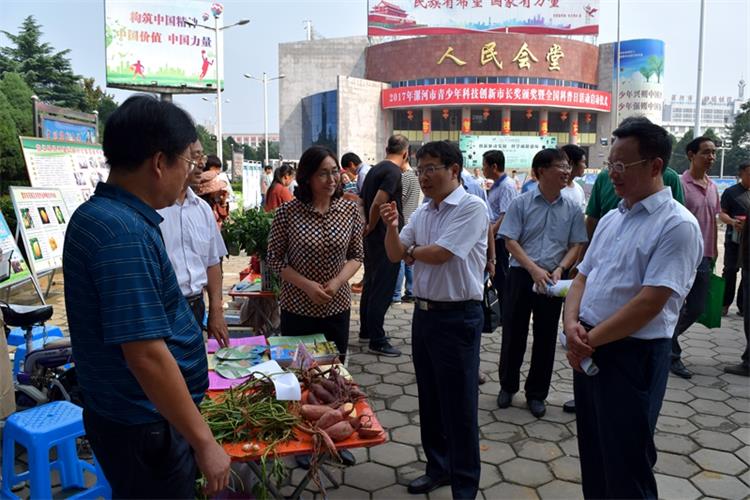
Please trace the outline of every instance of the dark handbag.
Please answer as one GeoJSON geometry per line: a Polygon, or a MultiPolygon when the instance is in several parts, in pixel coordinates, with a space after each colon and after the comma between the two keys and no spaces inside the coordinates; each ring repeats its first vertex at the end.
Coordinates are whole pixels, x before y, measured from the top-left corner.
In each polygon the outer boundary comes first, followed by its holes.
{"type": "Polygon", "coordinates": [[[482,307],[484,315],[484,322],[482,330],[483,333],[492,333],[501,324],[501,316],[500,303],[497,294],[491,281],[488,279],[485,283],[484,290],[484,294],[482,303],[482,307]]]}

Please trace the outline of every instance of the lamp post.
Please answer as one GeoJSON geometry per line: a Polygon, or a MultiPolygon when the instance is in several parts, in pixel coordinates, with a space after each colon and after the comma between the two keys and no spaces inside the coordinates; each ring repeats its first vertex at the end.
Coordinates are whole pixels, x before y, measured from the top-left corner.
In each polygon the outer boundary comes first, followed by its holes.
{"type": "MultiPolygon", "coordinates": [[[[242,19],[235,23],[220,27],[219,20],[223,11],[223,6],[217,2],[211,5],[211,11],[214,18],[214,27],[198,23],[192,20],[186,19],[185,24],[189,26],[202,28],[214,31],[216,43],[216,60],[215,64],[216,72],[216,83],[217,121],[217,155],[223,164],[222,112],[221,103],[221,76],[220,67],[222,55],[221,52],[221,45],[220,32],[235,26],[241,26],[249,23],[249,19],[242,19]]],[[[204,14],[204,20],[207,20],[207,14],[204,14]]]]}
{"type": "Polygon", "coordinates": [[[282,74],[275,77],[269,78],[266,72],[263,71],[262,78],[258,78],[246,73],[243,77],[262,82],[264,90],[264,124],[265,160],[264,167],[269,165],[269,152],[268,129],[268,97],[267,92],[268,82],[282,79],[286,76],[282,74]]]}

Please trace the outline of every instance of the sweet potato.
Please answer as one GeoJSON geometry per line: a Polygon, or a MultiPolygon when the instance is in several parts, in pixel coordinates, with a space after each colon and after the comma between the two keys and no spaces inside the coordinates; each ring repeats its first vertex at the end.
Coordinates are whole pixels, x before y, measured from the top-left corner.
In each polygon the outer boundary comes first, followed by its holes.
{"type": "Polygon", "coordinates": [[[331,409],[322,416],[320,418],[317,422],[318,428],[325,429],[343,420],[344,416],[343,418],[341,411],[331,409]]]}
{"type": "Polygon", "coordinates": [[[319,405],[320,403],[317,398],[312,391],[308,390],[307,393],[307,403],[313,405],[319,405]]]}
{"type": "Polygon", "coordinates": [[[335,402],[335,397],[326,389],[322,385],[318,384],[311,384],[310,388],[320,402],[324,404],[329,404],[335,402]]]}
{"type": "Polygon", "coordinates": [[[319,383],[329,392],[332,394],[337,394],[335,393],[339,392],[339,388],[336,383],[328,379],[322,378],[319,383]]]}
{"type": "Polygon", "coordinates": [[[323,405],[302,404],[301,409],[301,414],[304,419],[309,421],[316,422],[325,414],[330,411],[332,411],[330,407],[323,405]]]}
{"type": "Polygon", "coordinates": [[[380,429],[376,429],[371,427],[367,427],[361,426],[357,431],[358,436],[363,439],[369,439],[379,437],[382,431],[380,429]]]}
{"type": "Polygon", "coordinates": [[[350,437],[354,432],[354,430],[348,420],[343,420],[325,429],[324,428],[324,432],[329,435],[334,442],[342,441],[350,437]]]}

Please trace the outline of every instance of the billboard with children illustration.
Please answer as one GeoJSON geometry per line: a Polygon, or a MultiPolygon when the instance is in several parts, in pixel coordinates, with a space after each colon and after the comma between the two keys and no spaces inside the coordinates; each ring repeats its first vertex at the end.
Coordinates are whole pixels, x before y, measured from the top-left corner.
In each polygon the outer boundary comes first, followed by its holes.
{"type": "Polygon", "coordinates": [[[109,87],[134,89],[167,88],[173,93],[203,92],[216,88],[216,43],[214,30],[188,24],[200,24],[213,28],[217,19],[221,28],[221,6],[207,1],[192,1],[174,2],[170,0],[131,1],[105,0],[105,11],[106,80],[109,87]]]}

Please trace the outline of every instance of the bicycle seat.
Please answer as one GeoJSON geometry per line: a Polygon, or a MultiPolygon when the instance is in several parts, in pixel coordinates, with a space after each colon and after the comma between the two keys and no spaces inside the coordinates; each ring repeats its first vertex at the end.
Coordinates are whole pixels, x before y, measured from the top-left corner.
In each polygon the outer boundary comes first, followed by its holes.
{"type": "Polygon", "coordinates": [[[51,305],[35,306],[29,306],[13,304],[0,304],[0,310],[2,313],[4,321],[8,326],[26,328],[42,323],[50,319],[53,313],[53,308],[51,305]]]}

